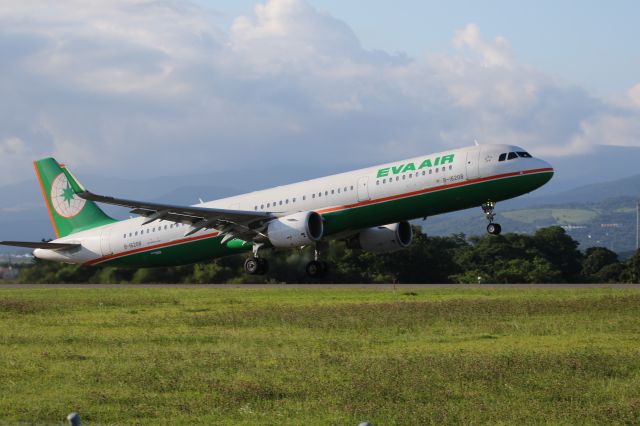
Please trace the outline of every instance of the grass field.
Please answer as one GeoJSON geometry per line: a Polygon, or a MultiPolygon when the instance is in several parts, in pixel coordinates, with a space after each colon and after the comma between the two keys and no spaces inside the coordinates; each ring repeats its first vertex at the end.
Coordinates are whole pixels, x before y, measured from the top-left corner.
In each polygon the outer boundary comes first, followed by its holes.
{"type": "Polygon", "coordinates": [[[366,419],[374,425],[407,424],[640,424],[640,291],[632,289],[529,290],[517,289],[480,290],[460,289],[389,290],[337,289],[291,290],[221,289],[22,289],[0,291],[0,423],[61,423],[70,411],[77,410],[86,424],[318,424],[355,425],[366,419]]]}

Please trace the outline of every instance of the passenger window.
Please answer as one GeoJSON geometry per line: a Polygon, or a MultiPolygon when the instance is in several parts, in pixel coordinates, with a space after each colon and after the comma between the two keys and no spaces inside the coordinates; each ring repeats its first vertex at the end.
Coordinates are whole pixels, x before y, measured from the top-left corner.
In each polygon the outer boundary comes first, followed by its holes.
{"type": "Polygon", "coordinates": [[[406,175],[403,175],[402,178],[404,180],[406,180],[406,175]]]}
{"type": "Polygon", "coordinates": [[[347,192],[348,188],[347,190],[347,187],[344,187],[344,192],[347,192]]]}
{"type": "Polygon", "coordinates": [[[429,169],[429,174],[432,174],[433,170],[431,169],[429,169]]]}
{"type": "Polygon", "coordinates": [[[511,160],[517,158],[517,154],[514,152],[510,152],[508,155],[508,160],[511,160]]]}
{"type": "Polygon", "coordinates": [[[332,189],[331,192],[332,195],[336,192],[332,189]]]}
{"type": "Polygon", "coordinates": [[[132,237],[132,233],[130,231],[129,236],[130,239],[132,237]]]}
{"type": "Polygon", "coordinates": [[[123,237],[125,240],[127,237],[127,236],[125,233],[123,237]]]}
{"type": "Polygon", "coordinates": [[[166,224],[164,227],[164,230],[167,230],[168,228],[168,227],[166,224]]]}
{"type": "Polygon", "coordinates": [[[452,170],[452,165],[449,165],[449,170],[452,170]]]}
{"type": "Polygon", "coordinates": [[[279,202],[279,205],[283,205],[283,203],[281,199],[279,202]]]}
{"type": "Polygon", "coordinates": [[[318,197],[321,197],[322,195],[321,191],[319,194],[318,192],[318,197]]]}
{"type": "Polygon", "coordinates": [[[498,161],[500,162],[505,161],[507,153],[503,153],[499,155],[499,159],[498,161]]]}
{"type": "Polygon", "coordinates": [[[306,196],[303,196],[302,200],[303,199],[304,202],[306,200],[306,196]]]}
{"type": "Polygon", "coordinates": [[[354,186],[351,186],[350,189],[351,190],[353,191],[354,190],[354,186]]]}
{"type": "Polygon", "coordinates": [[[424,175],[425,177],[426,173],[423,169],[422,174],[423,177],[424,175]]]}
{"type": "Polygon", "coordinates": [[[437,174],[439,172],[439,168],[436,168],[435,171],[437,174]]]}
{"type": "Polygon", "coordinates": [[[338,190],[337,190],[339,194],[341,193],[341,189],[339,187],[338,190]]]}
{"type": "Polygon", "coordinates": [[[325,191],[325,194],[323,195],[328,196],[328,191],[325,191]]]}
{"type": "Polygon", "coordinates": [[[316,193],[312,194],[312,198],[315,198],[315,194],[316,193]]]}
{"type": "Polygon", "coordinates": [[[383,179],[383,184],[386,183],[386,179],[383,179]]]}

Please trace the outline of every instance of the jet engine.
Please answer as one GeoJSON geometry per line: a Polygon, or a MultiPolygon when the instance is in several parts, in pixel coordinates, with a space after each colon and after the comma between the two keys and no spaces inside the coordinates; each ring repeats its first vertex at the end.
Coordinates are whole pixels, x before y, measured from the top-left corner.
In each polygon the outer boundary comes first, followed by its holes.
{"type": "Polygon", "coordinates": [[[310,211],[293,214],[276,219],[270,222],[267,227],[267,236],[271,244],[277,248],[292,248],[312,244],[318,241],[322,238],[324,230],[322,217],[317,212],[310,211]]]}
{"type": "Polygon", "coordinates": [[[350,240],[347,244],[349,248],[358,248],[375,253],[391,253],[409,247],[413,238],[413,232],[411,226],[407,221],[376,227],[368,228],[360,232],[354,239],[350,240]]]}

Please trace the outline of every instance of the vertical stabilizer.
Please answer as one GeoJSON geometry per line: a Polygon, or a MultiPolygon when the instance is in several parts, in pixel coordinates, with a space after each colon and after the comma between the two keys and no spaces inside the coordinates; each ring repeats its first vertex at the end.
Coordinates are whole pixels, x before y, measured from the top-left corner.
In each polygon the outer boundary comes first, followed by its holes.
{"type": "Polygon", "coordinates": [[[81,231],[116,222],[106,214],[94,203],[83,199],[77,196],[78,188],[83,188],[69,171],[52,158],[46,158],[34,162],[35,171],[38,178],[49,214],[57,237],[63,237],[81,231]]]}

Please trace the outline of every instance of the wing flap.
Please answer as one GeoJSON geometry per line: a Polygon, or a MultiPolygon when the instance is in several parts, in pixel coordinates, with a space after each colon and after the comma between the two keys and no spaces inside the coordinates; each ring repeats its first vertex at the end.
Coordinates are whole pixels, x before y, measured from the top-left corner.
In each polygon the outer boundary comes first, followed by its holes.
{"type": "Polygon", "coordinates": [[[250,239],[265,238],[261,230],[266,223],[280,216],[276,213],[226,209],[192,206],[184,206],[137,201],[117,198],[95,194],[85,190],[76,195],[87,200],[130,208],[131,212],[147,218],[145,224],[158,220],[186,224],[192,227],[185,235],[190,235],[202,229],[217,229],[222,234],[229,234],[246,236],[250,239]]]}
{"type": "Polygon", "coordinates": [[[169,217],[189,219],[195,218],[200,219],[224,219],[233,222],[238,222],[243,223],[258,220],[272,219],[276,216],[268,212],[259,212],[191,206],[184,206],[145,202],[122,199],[94,194],[88,191],[85,191],[78,194],[81,198],[92,201],[121,206],[133,209],[132,213],[139,214],[146,217],[161,212],[163,213],[163,220],[171,220],[169,217]]]}

